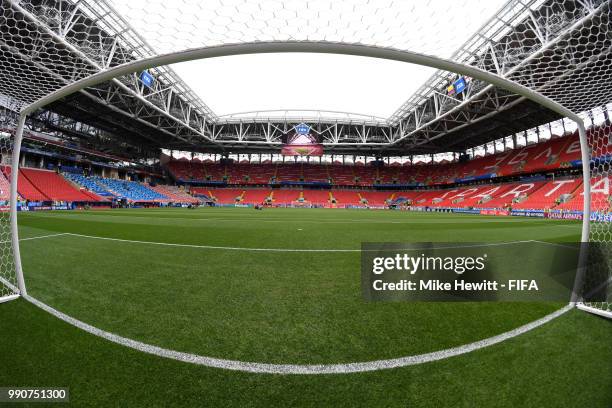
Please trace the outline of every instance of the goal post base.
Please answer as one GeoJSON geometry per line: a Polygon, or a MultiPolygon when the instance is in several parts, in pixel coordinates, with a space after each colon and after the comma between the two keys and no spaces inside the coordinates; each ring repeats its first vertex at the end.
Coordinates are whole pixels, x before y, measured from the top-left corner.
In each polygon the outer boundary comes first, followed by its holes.
{"type": "Polygon", "coordinates": [[[14,300],[20,297],[20,295],[19,294],[15,294],[13,295],[9,295],[1,297],[0,298],[0,303],[8,302],[12,300],[14,300]]]}
{"type": "Polygon", "coordinates": [[[610,319],[612,319],[612,312],[610,311],[605,310],[596,308],[586,305],[582,303],[577,303],[576,306],[578,309],[591,313],[610,319]]]}

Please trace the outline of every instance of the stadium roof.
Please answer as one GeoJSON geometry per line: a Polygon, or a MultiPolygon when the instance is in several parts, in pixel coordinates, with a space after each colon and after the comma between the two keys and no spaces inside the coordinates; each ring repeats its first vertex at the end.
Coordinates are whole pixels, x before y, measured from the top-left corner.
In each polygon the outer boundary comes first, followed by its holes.
{"type": "MultiPolygon", "coordinates": [[[[155,0],[126,2],[99,0],[7,0],[3,5],[0,63],[0,101],[18,110],[71,83],[138,60],[228,44],[262,44],[290,42],[297,44],[346,45],[355,44],[382,49],[393,49],[444,58],[518,83],[576,112],[609,102],[610,35],[610,1],[603,0],[510,0],[501,7],[495,2],[357,0],[338,2],[327,0],[262,0],[172,1],[155,0]]],[[[283,104],[277,90],[295,101],[295,92],[281,88],[249,92],[249,87],[264,84],[265,64],[244,83],[237,82],[238,75],[223,77],[232,68],[222,63],[217,75],[211,75],[207,82],[189,79],[181,65],[152,67],[145,78],[138,72],[120,76],[56,100],[48,108],[71,118],[95,125],[124,139],[154,146],[197,151],[244,152],[278,148],[287,131],[300,121],[308,121],[328,151],[335,153],[365,152],[392,155],[428,152],[459,151],[554,119],[560,115],[522,96],[474,78],[463,78],[467,85],[461,93],[446,91],[460,77],[453,72],[420,68],[414,72],[431,74],[428,80],[398,71],[399,78],[386,77],[378,72],[359,73],[355,67],[336,73],[331,84],[301,86],[317,97],[318,106],[308,106],[305,101],[273,111],[221,116],[207,105],[207,94],[217,87],[224,90],[228,103],[252,100],[262,102],[264,96],[283,104]],[[367,81],[349,77],[356,72],[361,78],[369,74],[389,83],[379,94],[392,95],[397,90],[413,95],[391,116],[383,119],[366,108],[352,108],[358,114],[330,112],[347,109],[324,104],[343,79],[352,91],[363,90],[364,98],[344,95],[344,100],[372,100],[381,110],[384,104],[367,93],[367,81]]],[[[286,70],[303,68],[303,59],[284,54],[286,70]]],[[[199,79],[207,70],[197,68],[199,79]]],[[[396,104],[391,95],[383,101],[396,104]]],[[[277,108],[260,105],[256,110],[277,108]]]]}
{"type": "MultiPolygon", "coordinates": [[[[367,1],[361,0],[336,1],[322,0],[266,0],[254,2],[241,0],[199,1],[182,1],[170,9],[166,2],[143,0],[111,0],[118,13],[160,54],[197,46],[239,42],[244,43],[269,39],[299,39],[337,41],[352,43],[366,42],[379,46],[432,52],[447,59],[495,14],[508,0],[492,0],[479,4],[478,13],[472,12],[473,0],[398,1],[386,0],[367,1]]],[[[350,56],[317,54],[295,55],[248,55],[193,61],[171,66],[218,116],[250,111],[285,110],[285,115],[308,108],[317,110],[356,113],[389,118],[433,73],[435,69],[400,62],[350,56]]]]}

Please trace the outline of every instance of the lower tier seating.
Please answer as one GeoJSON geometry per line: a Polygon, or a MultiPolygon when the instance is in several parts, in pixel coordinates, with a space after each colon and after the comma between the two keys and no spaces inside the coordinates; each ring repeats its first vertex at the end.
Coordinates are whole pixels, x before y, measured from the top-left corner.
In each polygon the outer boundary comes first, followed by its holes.
{"type": "MultiPolygon", "coordinates": [[[[45,195],[37,188],[24,176],[22,171],[19,169],[17,183],[18,181],[18,192],[21,197],[26,200],[35,201],[50,201],[50,198],[45,195]]],[[[2,166],[2,172],[9,181],[11,179],[12,169],[10,166],[2,166]]]]}
{"type": "Polygon", "coordinates": [[[199,203],[199,200],[189,194],[184,190],[176,186],[160,185],[152,186],[144,186],[166,197],[171,201],[177,203],[181,203],[194,204],[199,203]]]}
{"type": "MultiPolygon", "coordinates": [[[[450,189],[442,189],[399,191],[348,190],[336,189],[313,190],[252,188],[251,189],[221,188],[212,189],[204,187],[192,188],[193,193],[214,197],[216,202],[222,204],[260,204],[270,198],[273,205],[306,203],[324,205],[333,205],[337,207],[354,206],[384,206],[392,204],[403,206],[442,208],[519,209],[544,210],[556,209],[569,210],[582,210],[583,200],[581,178],[564,178],[566,179],[525,181],[521,182],[458,187],[450,189]]],[[[600,211],[612,211],[612,199],[610,195],[610,178],[598,176],[592,178],[592,209],[600,211]]]]}
{"type": "MultiPolygon", "coordinates": [[[[74,186],[60,175],[53,171],[29,168],[20,168],[18,175],[17,185],[19,194],[22,199],[33,201],[56,201],[79,202],[96,202],[102,200],[99,196],[74,186]]],[[[9,180],[11,176],[11,168],[8,166],[3,166],[0,178],[0,189],[2,192],[0,199],[9,199],[9,180]]]]}
{"type": "Polygon", "coordinates": [[[0,172],[0,201],[9,201],[10,199],[10,183],[9,181],[4,174],[4,173],[0,172]]]}
{"type": "Polygon", "coordinates": [[[93,201],[99,201],[99,198],[93,198],[91,195],[85,194],[71,184],[59,174],[53,171],[23,168],[19,170],[41,193],[52,201],[86,202],[93,201]]]}
{"type": "MultiPolygon", "coordinates": [[[[94,176],[87,176],[71,173],[66,173],[63,177],[88,190],[87,194],[108,199],[118,198],[119,199],[126,199],[133,202],[164,202],[175,201],[167,196],[163,191],[157,191],[148,185],[133,181],[105,178],[94,176]]],[[[189,196],[189,201],[178,201],[181,202],[198,202],[189,196]]]]}

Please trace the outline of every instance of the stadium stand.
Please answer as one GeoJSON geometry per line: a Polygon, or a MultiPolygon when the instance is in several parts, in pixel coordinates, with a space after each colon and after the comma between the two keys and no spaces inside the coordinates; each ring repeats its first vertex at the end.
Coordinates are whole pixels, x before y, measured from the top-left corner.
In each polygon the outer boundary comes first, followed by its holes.
{"type": "Polygon", "coordinates": [[[512,205],[512,207],[516,209],[541,209],[546,210],[551,209],[570,199],[575,191],[578,191],[582,185],[582,179],[566,179],[547,182],[540,188],[528,195],[526,200],[512,205]]]}
{"type": "MultiPolygon", "coordinates": [[[[103,201],[110,198],[124,198],[133,202],[160,202],[193,203],[210,200],[220,204],[261,204],[271,199],[271,205],[316,205],[340,207],[365,205],[378,207],[387,205],[438,208],[450,208],[548,210],[581,211],[583,203],[580,178],[565,178],[554,180],[540,180],[495,184],[468,185],[450,188],[404,191],[391,190],[379,191],[368,189],[296,189],[192,187],[190,196],[182,187],[159,185],[153,186],[136,182],[96,177],[88,177],[74,173],[65,173],[64,178],[53,171],[24,168],[19,173],[19,194],[25,199],[32,201],[59,201],[90,202],[103,201]]],[[[610,211],[611,204],[608,177],[594,177],[592,182],[593,194],[593,210],[610,211]]],[[[507,168],[515,163],[516,154],[501,158],[478,163],[482,170],[488,167],[507,168]]],[[[538,156],[550,157],[555,145],[545,147],[537,146],[525,151],[529,163],[539,160],[538,156]]],[[[0,178],[0,200],[9,200],[10,167],[3,166],[0,178]]],[[[288,180],[303,177],[304,173],[290,172],[286,169],[305,169],[307,164],[279,166],[281,179],[288,180]]],[[[392,166],[395,168],[374,173],[376,181],[389,180],[401,166],[392,166]]],[[[565,151],[569,155],[574,148],[571,141],[566,140],[556,146],[558,153],[552,155],[558,157],[565,151]]],[[[245,170],[252,165],[240,164],[238,173],[231,173],[229,177],[249,177],[245,170]]],[[[323,171],[327,166],[318,165],[311,174],[322,179],[327,176],[323,171]]],[[[547,159],[535,165],[539,168],[551,164],[547,159]]],[[[450,164],[446,164],[446,168],[436,174],[441,175],[450,169],[450,164]]],[[[216,174],[220,174],[221,167],[217,165],[216,174]]],[[[366,174],[357,169],[357,174],[366,174]]]]}
{"type": "Polygon", "coordinates": [[[168,197],[149,188],[137,182],[97,177],[92,177],[93,180],[99,185],[104,187],[115,196],[122,199],[126,199],[130,201],[137,202],[168,201],[168,197]]]}
{"type": "Polygon", "coordinates": [[[171,201],[178,202],[198,202],[186,194],[181,201],[176,201],[176,197],[179,197],[178,189],[172,188],[157,191],[147,185],[132,181],[121,180],[91,176],[90,177],[73,173],[64,173],[65,178],[89,191],[80,190],[84,194],[98,197],[98,202],[101,198],[110,199],[114,198],[125,199],[134,202],[167,202],[171,201]],[[177,193],[172,198],[165,194],[167,193],[171,195],[177,193]]]}
{"type": "Polygon", "coordinates": [[[211,189],[198,187],[193,189],[194,194],[200,193],[207,196],[212,198],[216,202],[220,204],[233,204],[242,202],[245,189],[235,189],[231,188],[225,189],[211,189]]]}
{"type": "Polygon", "coordinates": [[[99,201],[99,198],[93,198],[91,195],[85,194],[68,182],[60,175],[53,171],[23,168],[19,170],[27,180],[40,191],[43,195],[47,197],[52,201],[84,202],[93,201],[99,201]]]}
{"type": "MultiPolygon", "coordinates": [[[[435,186],[465,181],[490,179],[495,177],[525,174],[579,166],[580,148],[577,133],[566,136],[553,138],[538,144],[531,144],[518,149],[476,158],[464,163],[455,163],[444,162],[433,164],[424,164],[375,166],[368,164],[358,163],[354,165],[301,163],[210,163],[206,163],[196,160],[190,161],[186,159],[175,160],[168,162],[168,170],[178,182],[201,182],[249,185],[257,185],[279,183],[330,183],[335,186],[347,186],[366,187],[378,185],[400,186],[421,185],[435,186]]],[[[609,154],[607,150],[601,154],[609,154]]]]}
{"type": "Polygon", "coordinates": [[[398,206],[405,205],[409,205],[415,202],[417,197],[423,193],[420,191],[400,191],[398,192],[392,193],[391,198],[390,205],[398,206]]]}
{"type": "Polygon", "coordinates": [[[303,169],[303,163],[297,164],[278,164],[276,174],[276,182],[296,182],[304,180],[303,169]]]}
{"type": "MultiPolygon", "coordinates": [[[[612,205],[612,198],[610,194],[610,178],[607,176],[597,176],[591,178],[591,210],[598,211],[610,212],[612,205]]],[[[560,204],[557,208],[565,210],[578,211],[582,210],[584,202],[584,193],[579,189],[574,189],[570,195],[569,199],[565,202],[560,204]]]]}
{"type": "Polygon", "coordinates": [[[8,179],[6,177],[3,172],[0,172],[0,201],[9,201],[10,199],[10,183],[8,179]]]}
{"type": "Polygon", "coordinates": [[[149,185],[144,186],[168,198],[172,202],[178,203],[195,204],[201,201],[190,195],[182,189],[176,186],[158,185],[153,186],[149,185]]]}
{"type": "Polygon", "coordinates": [[[332,190],[331,192],[332,196],[335,201],[337,205],[361,205],[360,198],[356,190],[332,190]]]}
{"type": "MultiPolygon", "coordinates": [[[[53,171],[28,168],[20,168],[18,178],[18,193],[23,199],[31,201],[57,201],[80,202],[93,202],[100,201],[100,197],[77,188],[53,171]]],[[[3,175],[0,179],[0,189],[8,191],[8,180],[11,175],[11,168],[3,165],[2,170],[3,175]]]]}
{"type": "MultiPolygon", "coordinates": [[[[511,151],[475,158],[466,162],[453,162],[402,164],[395,162],[383,166],[360,163],[345,165],[339,162],[324,164],[299,162],[273,163],[267,161],[256,163],[223,161],[219,162],[181,159],[168,161],[167,169],[178,182],[202,182],[205,187],[191,187],[192,196],[181,187],[160,185],[151,186],[143,183],[81,175],[82,167],[72,170],[65,166],[63,177],[52,171],[23,168],[19,174],[19,193],[23,198],[33,201],[99,201],[113,198],[126,199],[133,202],[162,202],[193,203],[212,200],[219,204],[260,204],[271,198],[271,205],[294,205],[311,204],[340,207],[349,206],[407,206],[442,208],[493,208],[582,210],[583,198],[578,192],[582,184],[578,178],[526,181],[491,185],[482,183],[499,176],[516,176],[576,167],[580,166],[580,147],[576,133],[563,137],[556,137],[539,144],[532,144],[511,151]],[[256,188],[256,185],[301,184],[302,189],[256,188]],[[442,188],[451,183],[475,183],[480,184],[442,188]],[[308,189],[309,183],[328,187],[322,190],[308,189]],[[399,190],[414,187],[422,189],[411,191],[399,190]],[[387,190],[368,189],[378,186],[387,190]],[[422,190],[426,185],[433,189],[422,190]],[[359,188],[346,190],[350,186],[359,188]]],[[[609,192],[606,188],[607,179],[594,178],[593,183],[596,196],[594,209],[607,211],[610,207],[609,192]]],[[[3,167],[3,175],[0,179],[0,199],[8,199],[8,179],[10,168],[3,167]]],[[[602,146],[596,155],[607,158],[610,154],[608,146],[602,146]]]]}
{"type": "Polygon", "coordinates": [[[301,190],[292,190],[276,189],[278,190],[273,190],[271,195],[272,199],[272,203],[277,204],[290,204],[296,202],[300,196],[301,190]]]}
{"type": "Polygon", "coordinates": [[[481,204],[487,207],[498,208],[505,208],[514,207],[515,204],[526,199],[528,195],[536,191],[543,186],[545,182],[539,181],[541,182],[535,182],[513,183],[503,187],[499,190],[491,194],[491,200],[485,203],[481,204]]]}
{"type": "Polygon", "coordinates": [[[246,189],[243,198],[243,203],[254,204],[259,204],[264,203],[266,199],[270,196],[270,189],[246,189]]]}
{"type": "Polygon", "coordinates": [[[111,199],[116,197],[104,187],[97,183],[94,178],[84,176],[84,175],[72,173],[63,173],[65,178],[82,187],[89,191],[90,193],[95,195],[104,199],[111,199]]]}
{"type": "Polygon", "coordinates": [[[303,195],[305,201],[313,204],[320,205],[328,205],[330,202],[330,192],[327,190],[304,190],[303,195]]]}
{"type": "Polygon", "coordinates": [[[331,177],[330,175],[328,166],[319,164],[308,164],[303,166],[303,175],[304,179],[312,182],[321,183],[328,183],[331,177]]]}
{"type": "MultiPolygon", "coordinates": [[[[35,201],[49,201],[50,199],[46,196],[31,183],[23,174],[21,169],[18,174],[18,192],[21,197],[26,200],[35,201]]],[[[2,171],[6,178],[10,180],[12,172],[11,167],[7,166],[3,166],[2,171]]]]}
{"type": "Polygon", "coordinates": [[[371,205],[378,206],[382,206],[387,204],[387,200],[390,200],[393,193],[389,192],[371,191],[363,191],[359,193],[362,200],[366,201],[368,205],[373,206],[371,205]]]}

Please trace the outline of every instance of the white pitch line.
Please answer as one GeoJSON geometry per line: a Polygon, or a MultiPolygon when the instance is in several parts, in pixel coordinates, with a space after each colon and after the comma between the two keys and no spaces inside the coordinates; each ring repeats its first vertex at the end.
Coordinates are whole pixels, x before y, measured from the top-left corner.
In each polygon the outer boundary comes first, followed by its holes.
{"type": "Polygon", "coordinates": [[[57,233],[55,234],[51,234],[39,236],[30,237],[26,238],[20,238],[19,241],[26,241],[40,239],[49,238],[59,236],[67,235],[69,233],[57,233]]]}
{"type": "MultiPolygon", "coordinates": [[[[28,295],[24,295],[24,299],[60,319],[76,327],[94,335],[124,346],[146,353],[183,362],[215,368],[254,373],[306,375],[327,374],[343,374],[365,372],[396,368],[436,361],[464,354],[502,342],[532,330],[562,315],[572,309],[573,305],[568,305],[554,312],[539,319],[498,335],[464,345],[428,353],[392,359],[338,364],[301,365],[297,364],[276,364],[238,361],[198,355],[164,348],[130,339],[95,327],[63,313],[28,295]]],[[[254,251],[271,250],[264,248],[248,248],[216,247],[128,240],[100,237],[69,233],[60,233],[22,239],[24,240],[48,238],[58,236],[73,236],[114,241],[173,246],[183,246],[200,248],[253,250],[254,251]]],[[[306,250],[310,251],[332,251],[357,252],[361,250],[306,250]]],[[[482,246],[511,244],[507,243],[485,244],[482,246]]],[[[284,251],[307,251],[302,249],[298,250],[276,249],[284,251]]],[[[538,242],[533,240],[513,242],[538,242]]]]}
{"type": "Polygon", "coordinates": [[[457,356],[500,343],[534,329],[562,315],[572,309],[573,305],[568,305],[541,318],[501,334],[471,343],[455,347],[423,354],[408,356],[392,359],[336,364],[321,364],[311,365],[289,364],[277,364],[250,362],[217,358],[182,352],[164,348],[130,339],[95,327],[65,314],[42,302],[26,294],[24,298],[38,307],[66,322],[91,334],[121,345],[143,352],[161,357],[198,365],[216,368],[253,373],[306,375],[323,374],[343,374],[375,371],[403,367],[431,362],[457,356]]]}
{"type": "MultiPolygon", "coordinates": [[[[310,252],[333,253],[342,252],[351,253],[367,251],[378,252],[388,250],[402,250],[406,251],[415,250],[431,249],[432,248],[397,248],[364,250],[360,249],[320,249],[296,248],[262,248],[242,247],[220,246],[189,244],[172,243],[151,241],[134,240],[106,237],[95,236],[73,233],[61,233],[63,234],[51,235],[49,237],[61,235],[67,236],[71,236],[108,241],[141,244],[175,247],[180,247],[200,249],[228,250],[237,251],[266,252],[310,252]]],[[[524,241],[517,241],[493,243],[473,244],[446,246],[439,246],[432,249],[451,249],[478,247],[484,247],[501,246],[535,242],[550,245],[559,245],[543,241],[529,240],[524,241]]]]}
{"type": "Polygon", "coordinates": [[[361,249],[302,249],[280,248],[260,248],[238,247],[216,246],[207,245],[185,244],[148,241],[122,239],[106,237],[94,236],[72,233],[65,233],[65,235],[72,236],[94,239],[129,243],[154,245],[176,247],[181,247],[203,249],[213,249],[226,250],[243,251],[266,252],[361,252],[361,249]]]}
{"type": "Polygon", "coordinates": [[[529,240],[532,242],[546,244],[551,246],[555,246],[570,249],[575,249],[573,250],[580,249],[581,242],[576,242],[575,245],[572,245],[549,242],[538,240],[529,240]]]}
{"type": "MultiPolygon", "coordinates": [[[[69,233],[58,233],[56,234],[51,234],[39,236],[30,237],[24,238],[20,238],[19,241],[27,241],[39,239],[49,238],[59,236],[67,235],[69,233]]],[[[10,240],[2,240],[4,241],[0,241],[1,244],[9,243],[13,242],[10,240]]]]}

